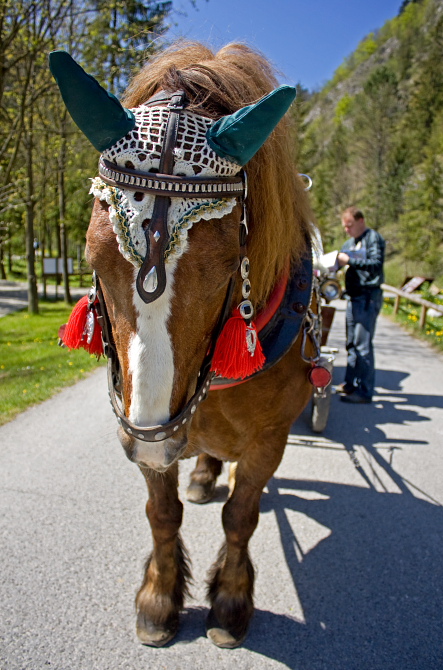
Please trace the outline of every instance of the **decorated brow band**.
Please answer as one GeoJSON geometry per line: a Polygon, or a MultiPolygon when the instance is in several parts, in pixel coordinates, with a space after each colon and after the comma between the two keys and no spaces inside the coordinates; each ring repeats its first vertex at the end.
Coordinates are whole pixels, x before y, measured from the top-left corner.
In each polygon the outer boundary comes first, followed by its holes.
{"type": "Polygon", "coordinates": [[[239,196],[244,190],[243,176],[221,177],[182,177],[171,175],[144,173],[115,165],[101,158],[99,162],[99,174],[103,181],[113,186],[146,192],[153,195],[167,195],[171,197],[187,198],[204,197],[231,197],[239,196]]]}

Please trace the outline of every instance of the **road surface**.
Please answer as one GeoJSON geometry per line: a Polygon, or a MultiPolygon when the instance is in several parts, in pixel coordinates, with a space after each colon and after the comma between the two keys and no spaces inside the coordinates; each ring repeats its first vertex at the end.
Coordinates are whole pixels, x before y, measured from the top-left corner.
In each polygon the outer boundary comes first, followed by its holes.
{"type": "MultiPolygon", "coordinates": [[[[443,669],[443,442],[443,358],[384,319],[380,319],[376,337],[377,393],[371,406],[349,406],[332,397],[331,417],[323,436],[311,433],[305,413],[293,427],[283,462],[263,494],[260,524],[250,545],[257,572],[255,616],[244,647],[234,650],[218,650],[205,637],[204,622],[207,611],[204,580],[222,539],[220,515],[227,492],[227,473],[222,474],[215,501],[205,507],[185,503],[184,539],[192,557],[194,584],[177,639],[163,650],[140,646],[135,637],[134,598],[151,541],[144,510],[146,495],[143,477],[126,458],[116,438],[115,421],[108,402],[104,369],[0,428],[0,525],[2,577],[0,584],[0,670],[228,670],[292,668],[299,670],[431,670],[443,669]]],[[[343,304],[339,302],[331,343],[343,348],[344,334],[343,304]]],[[[345,357],[342,350],[336,362],[335,383],[342,382],[345,357]]],[[[192,462],[183,463],[182,488],[183,492],[192,462]]]]}
{"type": "MultiPolygon", "coordinates": [[[[27,284],[24,282],[18,282],[6,280],[0,280],[0,318],[15,311],[26,308],[28,304],[27,284]]],[[[55,296],[57,290],[58,297],[62,299],[64,294],[62,285],[56,288],[54,284],[47,284],[47,295],[51,297],[55,296]]],[[[82,288],[72,287],[70,289],[71,298],[75,301],[87,293],[89,287],[82,288]]],[[[43,293],[43,287],[39,283],[39,296],[42,297],[43,293]]]]}

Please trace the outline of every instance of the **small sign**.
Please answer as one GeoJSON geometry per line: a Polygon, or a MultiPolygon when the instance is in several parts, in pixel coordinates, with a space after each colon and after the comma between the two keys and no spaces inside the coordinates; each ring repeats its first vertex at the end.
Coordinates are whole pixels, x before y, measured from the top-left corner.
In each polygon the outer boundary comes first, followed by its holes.
{"type": "MultiPolygon", "coordinates": [[[[43,271],[45,275],[52,275],[63,274],[63,258],[57,258],[45,257],[43,260],[43,271]]],[[[68,274],[73,274],[73,259],[68,257],[68,274]]]]}
{"type": "Polygon", "coordinates": [[[433,278],[425,277],[414,277],[410,278],[408,277],[405,282],[401,289],[404,292],[408,293],[412,293],[420,287],[425,283],[432,283],[433,278]]]}

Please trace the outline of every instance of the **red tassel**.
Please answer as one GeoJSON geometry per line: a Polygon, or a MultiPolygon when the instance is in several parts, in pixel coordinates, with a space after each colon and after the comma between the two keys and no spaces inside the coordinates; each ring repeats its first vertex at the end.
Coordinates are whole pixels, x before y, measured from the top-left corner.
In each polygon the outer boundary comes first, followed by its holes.
{"type": "Polygon", "coordinates": [[[97,314],[95,308],[89,309],[89,303],[88,296],[83,296],[75,306],[71,314],[67,325],[62,336],[62,341],[68,348],[73,349],[85,348],[89,353],[99,356],[104,355],[102,339],[101,327],[97,319],[97,314]],[[88,341],[91,327],[93,330],[89,343],[88,341]]]}
{"type": "Polygon", "coordinates": [[[233,315],[227,321],[219,337],[216,345],[211,369],[218,375],[230,379],[244,379],[262,368],[265,362],[265,357],[253,322],[249,326],[240,314],[239,309],[236,308],[233,315]],[[248,340],[255,343],[255,349],[252,354],[248,349],[248,340]]]}

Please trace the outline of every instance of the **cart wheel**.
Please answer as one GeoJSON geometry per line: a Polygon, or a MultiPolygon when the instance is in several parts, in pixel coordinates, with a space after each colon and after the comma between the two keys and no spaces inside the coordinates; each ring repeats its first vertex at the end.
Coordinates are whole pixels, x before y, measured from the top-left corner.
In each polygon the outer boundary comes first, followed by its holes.
{"type": "Polygon", "coordinates": [[[311,419],[311,427],[314,432],[321,433],[326,427],[328,419],[331,400],[331,384],[326,389],[326,394],[324,398],[314,393],[312,400],[311,419]]]}

